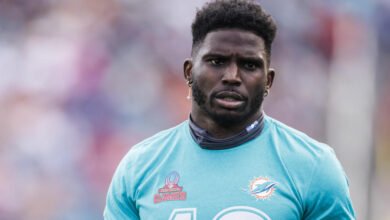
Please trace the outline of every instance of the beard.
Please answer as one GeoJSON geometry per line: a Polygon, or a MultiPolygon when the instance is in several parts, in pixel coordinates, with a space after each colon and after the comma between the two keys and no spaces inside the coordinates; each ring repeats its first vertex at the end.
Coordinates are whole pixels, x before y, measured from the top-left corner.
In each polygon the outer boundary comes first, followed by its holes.
{"type": "Polygon", "coordinates": [[[260,89],[257,89],[258,93],[256,93],[252,99],[248,100],[248,98],[245,99],[245,103],[243,107],[233,111],[233,110],[223,113],[219,113],[215,110],[214,105],[212,101],[215,97],[216,92],[213,92],[208,99],[205,93],[201,88],[197,82],[198,81],[193,81],[192,90],[192,95],[194,100],[198,105],[202,111],[206,113],[206,115],[210,117],[214,122],[221,126],[226,127],[231,127],[241,123],[256,113],[259,109],[264,99],[265,85],[260,86],[260,89]],[[246,108],[249,102],[249,109],[246,108]]]}

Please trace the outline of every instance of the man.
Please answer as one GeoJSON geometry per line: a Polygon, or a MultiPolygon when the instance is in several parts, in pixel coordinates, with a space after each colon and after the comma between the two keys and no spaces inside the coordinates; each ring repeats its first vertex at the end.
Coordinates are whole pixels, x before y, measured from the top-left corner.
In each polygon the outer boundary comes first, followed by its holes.
{"type": "Polygon", "coordinates": [[[106,220],[119,219],[203,220],[218,219],[222,220],[295,219],[355,219],[349,195],[348,184],[345,174],[332,149],[285,125],[271,118],[263,113],[262,103],[271,88],[275,73],[270,67],[271,45],[277,29],[273,19],[256,2],[241,0],[218,0],[207,4],[198,12],[192,26],[193,42],[191,59],[187,59],[184,64],[184,75],[192,93],[192,104],[189,120],[175,127],[157,134],[134,146],[121,162],[114,175],[108,194],[104,216],[106,220]]]}

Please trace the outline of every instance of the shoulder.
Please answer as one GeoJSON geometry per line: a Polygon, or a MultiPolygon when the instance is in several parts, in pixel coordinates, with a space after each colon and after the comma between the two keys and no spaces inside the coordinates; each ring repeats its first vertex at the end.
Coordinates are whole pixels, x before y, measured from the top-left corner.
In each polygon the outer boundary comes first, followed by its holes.
{"type": "Polygon", "coordinates": [[[175,141],[183,136],[187,122],[183,122],[175,127],[162,131],[140,142],[132,147],[120,162],[114,174],[113,181],[126,183],[126,186],[116,188],[124,188],[129,193],[129,197],[136,198],[136,190],[145,179],[149,177],[151,172],[156,172],[156,168],[167,154],[175,141]]]}
{"type": "Polygon", "coordinates": [[[331,147],[312,138],[307,135],[276,120],[269,117],[267,117],[271,138],[274,143],[275,148],[282,160],[286,168],[291,175],[299,187],[300,184],[302,194],[306,193],[308,188],[314,185],[318,190],[318,184],[325,178],[330,185],[335,184],[346,181],[344,171],[336,156],[334,151],[331,147]]]}
{"type": "Polygon", "coordinates": [[[186,130],[186,125],[187,127],[189,122],[185,121],[180,124],[174,127],[161,131],[150,137],[140,142],[133,146],[125,156],[123,160],[127,162],[133,161],[137,161],[146,157],[150,159],[154,157],[154,155],[158,155],[165,151],[167,147],[172,146],[171,143],[178,139],[182,137],[183,134],[186,130]]]}
{"type": "Polygon", "coordinates": [[[277,143],[279,152],[290,174],[292,174],[294,181],[302,197],[305,215],[309,219],[320,219],[325,218],[324,210],[332,207],[332,216],[340,216],[347,217],[339,219],[352,219],[353,211],[349,196],[348,181],[343,169],[335,154],[334,150],[326,144],[317,141],[305,134],[274,119],[267,117],[267,121],[269,125],[270,134],[277,143]]]}
{"type": "Polygon", "coordinates": [[[271,138],[276,144],[274,144],[283,160],[289,169],[296,174],[298,174],[302,177],[309,178],[315,173],[322,172],[327,172],[332,168],[341,171],[337,173],[343,173],[342,168],[332,148],[326,144],[318,141],[310,137],[304,133],[288,126],[272,118],[267,117],[271,138]]]}
{"type": "Polygon", "coordinates": [[[173,137],[175,137],[183,132],[184,132],[185,128],[188,124],[188,122],[186,121],[174,127],[161,131],[150,137],[138,143],[131,148],[129,152],[131,154],[143,152],[143,151],[148,150],[152,147],[156,147],[160,146],[160,144],[168,140],[173,137]]]}
{"type": "Polygon", "coordinates": [[[330,157],[334,156],[334,152],[332,148],[326,144],[318,141],[310,137],[306,134],[283,123],[268,116],[266,118],[268,124],[271,131],[272,138],[277,139],[280,145],[282,151],[292,156],[295,154],[297,156],[301,159],[308,159],[312,162],[318,161],[319,158],[326,157],[330,157]]]}

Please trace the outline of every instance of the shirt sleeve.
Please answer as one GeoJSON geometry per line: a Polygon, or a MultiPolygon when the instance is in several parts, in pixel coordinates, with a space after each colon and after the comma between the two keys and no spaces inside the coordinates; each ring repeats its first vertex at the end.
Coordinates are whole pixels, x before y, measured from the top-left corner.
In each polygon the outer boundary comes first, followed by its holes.
{"type": "Polygon", "coordinates": [[[129,193],[125,173],[126,175],[126,166],[124,160],[122,160],[114,174],[112,181],[107,194],[106,204],[103,216],[104,216],[104,220],[116,220],[120,219],[139,220],[138,212],[135,206],[134,202],[131,198],[129,193]]]}
{"type": "Polygon", "coordinates": [[[334,219],[341,220],[345,220],[356,219],[350,197],[348,180],[332,149],[331,152],[322,156],[317,164],[315,168],[304,197],[304,220],[318,220],[323,219],[330,220],[334,219]]]}

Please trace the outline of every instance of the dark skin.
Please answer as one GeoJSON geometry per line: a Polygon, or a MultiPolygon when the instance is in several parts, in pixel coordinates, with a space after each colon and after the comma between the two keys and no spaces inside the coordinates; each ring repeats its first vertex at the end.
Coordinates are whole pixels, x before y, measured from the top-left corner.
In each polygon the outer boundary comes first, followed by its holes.
{"type": "Polygon", "coordinates": [[[203,41],[195,50],[191,58],[184,61],[184,75],[188,82],[192,82],[196,88],[193,88],[193,97],[191,105],[191,117],[195,124],[204,129],[211,135],[216,138],[224,138],[232,136],[242,130],[260,117],[263,111],[262,104],[264,93],[271,88],[275,73],[268,63],[263,39],[259,36],[251,32],[238,29],[224,29],[213,31],[208,33],[203,41]]]}

